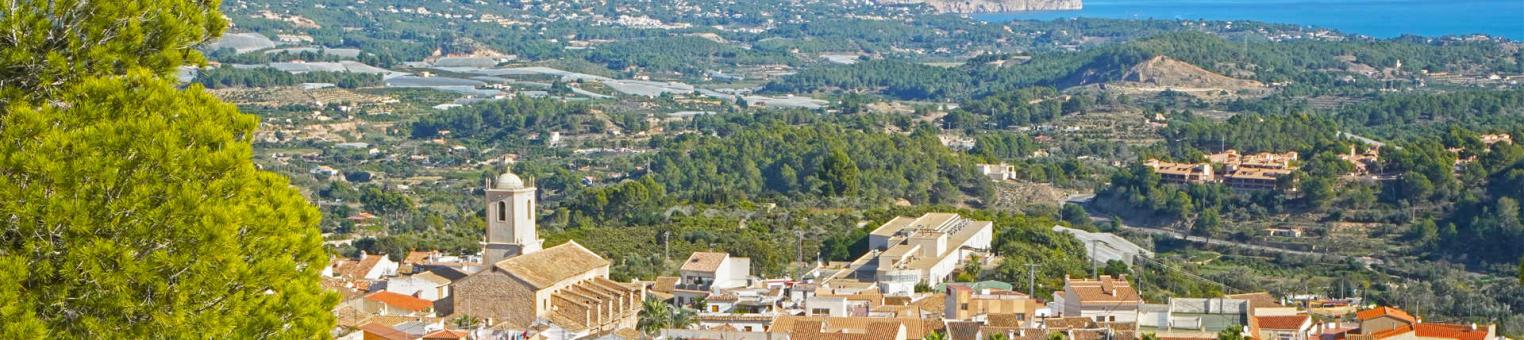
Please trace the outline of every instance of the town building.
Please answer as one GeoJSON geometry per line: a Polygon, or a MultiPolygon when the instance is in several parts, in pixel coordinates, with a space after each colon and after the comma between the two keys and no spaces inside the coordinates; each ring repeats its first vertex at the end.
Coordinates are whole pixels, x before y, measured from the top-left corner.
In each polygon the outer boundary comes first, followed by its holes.
{"type": "Polygon", "coordinates": [[[955,213],[928,213],[918,218],[897,217],[883,224],[869,234],[870,252],[857,261],[865,264],[854,273],[859,281],[874,282],[884,294],[907,295],[913,293],[915,284],[931,285],[946,281],[960,263],[971,256],[987,252],[992,241],[993,223],[989,221],[978,221],[967,219],[955,213]]]}
{"type": "Polygon", "coordinates": [[[1224,298],[1171,298],[1167,304],[1146,304],[1140,307],[1138,323],[1139,331],[1145,333],[1153,333],[1163,338],[1215,338],[1218,332],[1234,327],[1241,327],[1248,322],[1250,305],[1247,300],[1224,298]]]}
{"type": "Polygon", "coordinates": [[[430,301],[440,300],[449,297],[449,285],[453,281],[433,272],[425,271],[417,274],[389,278],[386,282],[385,291],[411,296],[430,301]]]}
{"type": "Polygon", "coordinates": [[[1482,143],[1486,145],[1490,145],[1499,143],[1510,144],[1513,142],[1511,134],[1484,134],[1478,137],[1482,143]]]}
{"type": "Polygon", "coordinates": [[[1355,175],[1362,175],[1370,174],[1371,169],[1377,167],[1380,161],[1380,147],[1373,145],[1369,146],[1362,152],[1358,152],[1357,147],[1352,145],[1348,153],[1338,155],[1341,159],[1351,163],[1355,168],[1355,175]]]}
{"type": "Polygon", "coordinates": [[[374,315],[387,316],[432,317],[436,316],[433,302],[412,296],[385,291],[381,291],[365,295],[361,303],[361,311],[374,315]]]}
{"type": "Polygon", "coordinates": [[[750,265],[750,259],[742,257],[732,257],[728,253],[716,252],[695,252],[684,262],[679,271],[680,276],[671,293],[674,299],[673,303],[681,306],[690,304],[711,294],[730,289],[746,287],[749,283],[750,265]]]}
{"type": "Polygon", "coordinates": [[[785,333],[792,339],[892,340],[897,339],[922,339],[930,333],[944,332],[945,324],[939,319],[859,317],[823,317],[779,316],[771,324],[769,331],[777,333],[785,333]]]}
{"type": "Polygon", "coordinates": [[[1017,172],[1014,166],[1003,163],[998,164],[978,164],[977,166],[980,173],[995,181],[1006,181],[1016,179],[1017,172]]]}
{"type": "Polygon", "coordinates": [[[1252,335],[1255,339],[1274,340],[1307,340],[1314,337],[1315,325],[1309,315],[1302,314],[1294,315],[1273,315],[1253,316],[1249,324],[1252,335]]]}
{"type": "Polygon", "coordinates": [[[948,284],[945,293],[945,309],[942,316],[946,319],[957,320],[971,320],[997,318],[1002,315],[1011,317],[1022,326],[1036,318],[1036,312],[1039,307],[1040,302],[1025,294],[1008,290],[986,289],[977,290],[966,284],[948,284]]]}
{"type": "Polygon", "coordinates": [[[1103,276],[1098,279],[1074,279],[1066,276],[1064,290],[1055,294],[1054,303],[1062,308],[1062,316],[1090,318],[1098,322],[1137,322],[1139,309],[1143,303],[1141,298],[1124,276],[1103,276]]]}
{"type": "Polygon", "coordinates": [[[633,328],[644,294],[643,287],[615,282],[608,279],[610,262],[573,241],[540,250],[540,240],[536,239],[533,215],[534,191],[511,173],[504,173],[496,183],[490,183],[487,195],[489,225],[487,240],[484,245],[484,261],[489,261],[485,269],[454,282],[450,288],[454,315],[468,315],[485,320],[495,328],[526,329],[542,321],[546,321],[571,333],[584,335],[609,333],[620,328],[633,328]]]}
{"type": "Polygon", "coordinates": [[[1216,175],[1211,164],[1205,163],[1178,163],[1168,162],[1152,159],[1144,163],[1155,171],[1154,172],[1160,175],[1162,180],[1166,182],[1178,184],[1207,183],[1217,181],[1216,175]]]}
{"type": "Polygon", "coordinates": [[[1404,311],[1393,307],[1378,307],[1357,312],[1356,317],[1359,323],[1359,329],[1346,334],[1347,340],[1442,340],[1446,339],[1463,340],[1480,340],[1501,339],[1497,335],[1495,325],[1459,324],[1424,322],[1404,311]]]}
{"type": "MultiPolygon", "coordinates": [[[[1208,155],[1206,163],[1175,163],[1156,160],[1149,160],[1144,163],[1154,170],[1166,182],[1180,184],[1211,183],[1222,183],[1232,188],[1242,190],[1272,190],[1278,188],[1281,178],[1294,172],[1297,168],[1295,163],[1298,159],[1298,154],[1294,152],[1241,155],[1235,150],[1228,150],[1224,152],[1208,155]]],[[[1293,185],[1289,190],[1296,190],[1293,185]]]]}
{"type": "Polygon", "coordinates": [[[342,259],[336,260],[322,271],[323,276],[336,279],[346,288],[362,292],[367,292],[371,290],[371,285],[387,277],[397,275],[399,267],[398,263],[389,259],[386,255],[373,255],[367,254],[362,251],[358,259],[342,259]]]}

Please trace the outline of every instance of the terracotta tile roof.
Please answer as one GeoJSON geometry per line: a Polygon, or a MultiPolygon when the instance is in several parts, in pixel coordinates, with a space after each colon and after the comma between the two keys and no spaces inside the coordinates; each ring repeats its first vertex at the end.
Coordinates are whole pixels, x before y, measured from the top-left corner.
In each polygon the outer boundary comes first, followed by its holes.
{"type": "Polygon", "coordinates": [[[966,321],[948,321],[946,325],[947,338],[954,340],[977,340],[978,333],[982,325],[978,322],[966,321]]]}
{"type": "Polygon", "coordinates": [[[889,321],[887,322],[874,322],[869,324],[866,332],[869,339],[894,339],[905,332],[905,327],[902,323],[889,321]]]}
{"type": "Polygon", "coordinates": [[[453,282],[449,279],[434,273],[435,272],[424,272],[422,273],[413,275],[412,277],[418,279],[437,284],[442,285],[447,285],[453,282]]]}
{"type": "Polygon", "coordinates": [[[1066,280],[1065,290],[1074,292],[1082,304],[1092,304],[1099,303],[1111,305],[1116,304],[1141,304],[1141,299],[1136,292],[1125,279],[1107,276],[1103,276],[1099,280],[1071,279],[1066,280]]]}
{"type": "Polygon", "coordinates": [[[366,335],[365,338],[372,338],[372,336],[390,340],[409,340],[413,339],[411,335],[381,323],[372,322],[361,326],[360,329],[366,335]]]}
{"type": "Polygon", "coordinates": [[[723,261],[728,257],[728,253],[706,252],[693,252],[686,262],[682,265],[680,270],[685,271],[708,272],[715,272],[723,261]]]}
{"type": "Polygon", "coordinates": [[[1258,321],[1259,328],[1263,329],[1282,330],[1298,330],[1311,321],[1309,315],[1292,315],[1290,316],[1259,316],[1254,318],[1258,321]]]}
{"type": "Polygon", "coordinates": [[[1017,319],[1015,314],[996,313],[987,315],[987,324],[992,327],[1012,327],[1010,328],[1021,327],[1022,322],[1017,319]]]}
{"type": "Polygon", "coordinates": [[[326,289],[339,293],[341,296],[341,300],[346,301],[360,296],[361,292],[348,285],[344,279],[324,277],[320,281],[320,285],[326,289]]]}
{"type": "Polygon", "coordinates": [[[384,255],[367,255],[359,260],[352,260],[336,261],[333,273],[337,276],[352,280],[361,280],[379,263],[384,255]]]}
{"type": "Polygon", "coordinates": [[[1105,330],[1071,330],[1071,337],[1066,337],[1066,339],[1077,340],[1098,340],[1105,339],[1107,334],[1105,330]]]}
{"type": "Polygon", "coordinates": [[[1416,326],[1415,332],[1418,337],[1429,338],[1442,338],[1464,340],[1485,340],[1488,336],[1488,327],[1479,327],[1473,331],[1470,326],[1451,324],[1427,323],[1421,323],[1416,326]]]}
{"type": "Polygon", "coordinates": [[[694,319],[699,321],[720,322],[743,322],[747,321],[756,322],[760,321],[764,322],[774,320],[774,317],[766,315],[731,314],[730,314],[701,314],[694,316],[694,319]]]}
{"type": "Polygon", "coordinates": [[[670,293],[674,291],[679,280],[679,277],[663,276],[655,279],[653,284],[650,289],[657,292],[670,293]]]}
{"type": "Polygon", "coordinates": [[[537,289],[544,289],[567,279],[599,268],[608,266],[609,262],[598,255],[590,251],[574,241],[569,242],[528,254],[514,257],[497,262],[494,267],[504,271],[510,275],[529,284],[537,289]]]}
{"type": "Polygon", "coordinates": [[[366,300],[378,302],[394,307],[415,311],[424,311],[434,307],[432,302],[415,297],[387,291],[381,291],[364,296],[366,300]]]}
{"type": "Polygon", "coordinates": [[[1055,318],[1043,320],[1043,324],[1050,329],[1061,329],[1065,330],[1069,329],[1086,328],[1094,328],[1098,327],[1093,320],[1087,317],[1064,317],[1062,318],[1055,318]]]}
{"type": "MultiPolygon", "coordinates": [[[[945,327],[944,323],[939,319],[901,318],[844,317],[825,317],[817,316],[813,317],[784,315],[776,317],[771,325],[770,329],[782,332],[788,332],[798,329],[821,329],[825,333],[841,333],[845,331],[861,334],[868,332],[870,323],[885,322],[904,324],[907,339],[921,339],[927,334],[941,330],[945,327]]],[[[790,339],[798,339],[796,336],[790,339]]]]}
{"type": "Polygon", "coordinates": [[[407,264],[416,264],[426,262],[433,252],[427,252],[413,251],[408,253],[404,258],[402,263],[407,264]]]}
{"type": "Polygon", "coordinates": [[[1411,324],[1416,322],[1415,318],[1403,310],[1391,307],[1382,306],[1357,312],[1356,315],[1358,320],[1364,321],[1385,316],[1393,317],[1411,324]]]}
{"type": "Polygon", "coordinates": [[[1385,330],[1371,334],[1371,337],[1375,339],[1383,339],[1411,332],[1413,330],[1411,326],[1404,325],[1394,328],[1385,330]]]}
{"type": "Polygon", "coordinates": [[[425,340],[451,340],[464,339],[469,336],[469,332],[462,330],[448,330],[446,329],[427,334],[421,338],[425,340]]]}
{"type": "Polygon", "coordinates": [[[739,301],[739,296],[732,294],[727,293],[723,294],[709,294],[705,299],[706,302],[735,302],[739,301]]]}

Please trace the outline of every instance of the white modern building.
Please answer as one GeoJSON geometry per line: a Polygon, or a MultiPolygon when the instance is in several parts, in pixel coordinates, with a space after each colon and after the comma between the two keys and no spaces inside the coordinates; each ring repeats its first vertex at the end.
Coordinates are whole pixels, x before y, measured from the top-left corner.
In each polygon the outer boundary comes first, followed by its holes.
{"type": "Polygon", "coordinates": [[[882,293],[893,295],[907,295],[913,293],[916,284],[921,283],[932,285],[946,281],[961,262],[973,255],[988,252],[993,238],[993,223],[989,221],[978,221],[967,219],[955,213],[928,213],[920,217],[897,217],[883,224],[869,235],[870,252],[854,263],[864,263],[855,274],[859,281],[876,282],[882,293]]]}
{"type": "Polygon", "coordinates": [[[714,252],[694,252],[680,267],[679,276],[671,289],[673,297],[673,304],[685,306],[705,298],[712,294],[726,290],[746,287],[749,283],[750,259],[742,257],[732,257],[728,253],[714,252]]]}

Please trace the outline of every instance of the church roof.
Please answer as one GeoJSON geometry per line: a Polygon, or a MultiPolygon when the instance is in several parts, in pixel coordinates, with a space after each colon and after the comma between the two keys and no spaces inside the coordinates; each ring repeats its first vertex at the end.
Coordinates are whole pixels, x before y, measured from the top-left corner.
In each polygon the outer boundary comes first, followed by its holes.
{"type": "Polygon", "coordinates": [[[563,244],[527,254],[514,257],[497,262],[494,266],[510,275],[526,282],[538,289],[544,289],[567,279],[610,264],[607,260],[592,252],[574,241],[569,241],[563,244]]]}

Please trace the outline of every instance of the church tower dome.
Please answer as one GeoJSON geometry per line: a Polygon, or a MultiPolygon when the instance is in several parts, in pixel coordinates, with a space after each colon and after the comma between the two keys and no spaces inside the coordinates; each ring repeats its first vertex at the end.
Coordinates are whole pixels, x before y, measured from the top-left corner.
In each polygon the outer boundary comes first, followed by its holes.
{"type": "Polygon", "coordinates": [[[497,177],[494,187],[496,189],[520,189],[525,188],[525,182],[518,176],[510,171],[506,171],[497,177]]]}
{"type": "Polygon", "coordinates": [[[482,254],[484,264],[490,265],[506,259],[536,252],[541,250],[543,241],[537,236],[536,215],[536,190],[532,184],[510,171],[506,171],[494,179],[487,180],[485,192],[487,227],[482,254]]]}

